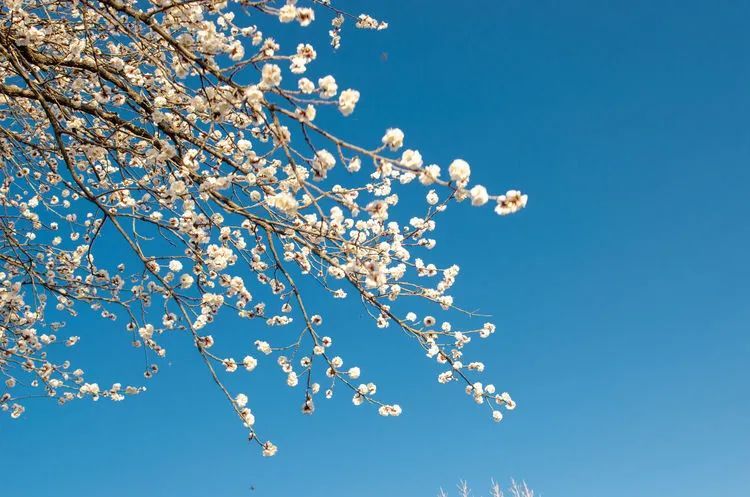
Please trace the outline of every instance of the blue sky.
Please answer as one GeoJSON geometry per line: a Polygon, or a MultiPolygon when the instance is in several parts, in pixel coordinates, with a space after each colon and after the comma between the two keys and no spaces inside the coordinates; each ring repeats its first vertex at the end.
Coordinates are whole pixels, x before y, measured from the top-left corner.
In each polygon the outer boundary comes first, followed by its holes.
{"type": "MultiPolygon", "coordinates": [[[[484,344],[485,377],[513,393],[520,407],[496,426],[455,387],[436,384],[436,368],[400,333],[379,331],[352,305],[325,322],[339,345],[378,384],[384,398],[398,400],[406,412],[398,419],[382,419],[371,409],[353,408],[346,397],[322,404],[313,418],[299,415],[300,397],[282,390],[283,377],[260,368],[248,391],[265,433],[270,433],[281,449],[277,458],[265,459],[251,446],[195,356],[178,344],[147,394],[120,404],[79,402],[62,408],[38,402],[18,422],[2,421],[3,492],[34,497],[97,495],[312,497],[428,496],[464,477],[483,489],[492,477],[525,479],[544,494],[583,497],[745,495],[750,484],[750,401],[747,394],[750,308],[750,278],[747,188],[750,184],[750,66],[749,3],[737,1],[520,2],[404,1],[347,3],[390,21],[390,29],[380,33],[346,31],[341,52],[331,55],[321,46],[320,71],[330,67],[343,85],[361,89],[363,101],[346,125],[353,139],[376,141],[387,126],[399,126],[429,162],[444,163],[461,156],[473,165],[473,179],[497,190],[518,187],[530,194],[529,208],[515,217],[499,218],[489,210],[456,205],[442,217],[436,258],[459,261],[463,269],[454,293],[459,301],[493,315],[500,331],[484,344]],[[360,344],[377,333],[396,361],[386,364],[360,344]]],[[[94,363],[93,371],[124,370],[138,362],[125,334],[85,320],[76,332],[90,350],[115,344],[123,351],[94,363]]],[[[240,332],[231,318],[217,323],[216,336],[240,332]]]]}

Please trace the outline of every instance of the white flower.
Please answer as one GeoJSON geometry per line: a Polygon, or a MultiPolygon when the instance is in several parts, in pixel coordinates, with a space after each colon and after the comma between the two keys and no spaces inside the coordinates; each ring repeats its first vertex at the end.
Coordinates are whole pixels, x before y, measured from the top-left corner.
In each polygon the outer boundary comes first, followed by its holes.
{"type": "Polygon", "coordinates": [[[335,80],[333,76],[328,75],[318,80],[318,84],[320,91],[321,97],[326,98],[330,98],[336,95],[338,88],[335,80]]]}
{"type": "Polygon", "coordinates": [[[503,418],[502,412],[498,410],[493,410],[492,414],[493,420],[493,421],[498,422],[500,422],[503,418]]]}
{"type": "Polygon", "coordinates": [[[433,164],[426,166],[419,176],[419,179],[422,184],[426,186],[431,184],[435,182],[439,178],[441,169],[438,165],[433,164]]]}
{"type": "Polygon", "coordinates": [[[243,97],[247,102],[248,104],[253,105],[259,104],[263,98],[263,92],[259,89],[257,85],[250,85],[243,90],[243,97]]]}
{"type": "Polygon", "coordinates": [[[240,414],[246,426],[250,427],[251,426],[255,423],[255,418],[250,409],[246,407],[244,407],[240,409],[240,414]]]}
{"type": "Polygon", "coordinates": [[[272,354],[272,350],[269,343],[265,341],[263,341],[257,340],[255,343],[257,350],[266,355],[272,354]]]}
{"type": "Polygon", "coordinates": [[[265,64],[262,69],[262,76],[261,83],[266,87],[274,87],[280,85],[282,79],[280,67],[274,64],[265,64]]]}
{"type": "Polygon", "coordinates": [[[312,167],[316,174],[316,178],[323,179],[326,177],[328,171],[334,167],[336,162],[335,157],[331,153],[324,149],[317,151],[314,159],[312,163],[312,167]]]}
{"type": "Polygon", "coordinates": [[[487,203],[489,199],[488,193],[485,187],[481,185],[476,185],[470,190],[471,202],[472,206],[481,206],[487,203]]]}
{"type": "Polygon", "coordinates": [[[408,149],[403,152],[401,159],[401,164],[409,169],[415,170],[421,168],[423,162],[422,157],[419,151],[415,150],[408,149]]]}
{"type": "Polygon", "coordinates": [[[263,448],[262,455],[266,457],[271,457],[275,455],[277,453],[278,449],[274,444],[269,441],[264,443],[263,448]]]}
{"type": "Polygon", "coordinates": [[[505,215],[512,214],[517,212],[526,206],[528,198],[528,196],[516,190],[510,190],[504,195],[498,196],[495,212],[500,215],[505,215]]]}
{"type": "Polygon", "coordinates": [[[232,358],[228,358],[221,361],[224,366],[226,371],[231,373],[236,371],[238,367],[236,361],[232,358]]]}
{"type": "Polygon", "coordinates": [[[349,162],[346,166],[347,170],[352,173],[357,172],[361,169],[361,160],[358,155],[351,160],[349,162]]]}
{"type": "Polygon", "coordinates": [[[97,383],[88,384],[90,383],[85,383],[79,390],[81,394],[87,394],[92,396],[96,400],[99,398],[100,388],[97,383]]]}
{"type": "Polygon", "coordinates": [[[306,72],[307,66],[306,68],[307,60],[299,55],[294,55],[291,59],[290,71],[295,74],[301,74],[306,72]]]}
{"type": "MultiPolygon", "coordinates": [[[[196,341],[198,345],[202,348],[207,349],[211,348],[214,344],[215,343],[213,337],[210,335],[205,335],[207,336],[198,337],[196,341]]],[[[199,318],[204,317],[202,314],[199,318]]]]}
{"type": "Polygon", "coordinates": [[[257,359],[256,359],[251,356],[245,356],[243,360],[243,365],[248,372],[253,371],[256,367],[258,363],[257,359]]]}
{"type": "Polygon", "coordinates": [[[295,20],[297,16],[297,8],[292,4],[287,4],[279,9],[279,21],[283,23],[287,23],[291,22],[295,20]]]}
{"type": "Polygon", "coordinates": [[[306,27],[315,19],[314,10],[310,8],[297,8],[297,19],[301,27],[306,27]]]}
{"type": "Polygon", "coordinates": [[[445,371],[447,372],[440,373],[438,377],[438,382],[442,384],[445,384],[451,381],[453,377],[453,372],[451,371],[445,371]]]}
{"type": "Polygon", "coordinates": [[[298,379],[297,374],[293,371],[288,373],[287,380],[287,385],[291,387],[295,387],[298,383],[298,379]]]}
{"type": "Polygon", "coordinates": [[[513,410],[516,408],[516,404],[511,397],[508,392],[503,392],[498,396],[499,402],[501,402],[505,404],[507,409],[509,410],[513,410]]]}
{"type": "Polygon", "coordinates": [[[229,51],[230,59],[234,61],[240,61],[244,57],[245,51],[243,46],[240,40],[236,40],[230,44],[229,51]]]}
{"type": "Polygon", "coordinates": [[[289,215],[294,215],[297,211],[298,207],[298,203],[294,196],[287,192],[280,192],[267,198],[268,205],[289,215]]]}
{"type": "Polygon", "coordinates": [[[235,401],[237,405],[237,406],[241,407],[241,408],[246,406],[248,402],[248,398],[245,394],[241,393],[240,393],[236,396],[235,401]]]}
{"type": "Polygon", "coordinates": [[[301,92],[305,94],[310,94],[314,92],[315,87],[313,82],[307,78],[301,78],[298,82],[298,87],[301,92]]]}
{"type": "Polygon", "coordinates": [[[178,272],[182,270],[183,266],[181,262],[177,260],[173,260],[169,262],[169,269],[174,272],[178,272]]]}
{"type": "Polygon", "coordinates": [[[21,404],[14,403],[12,406],[11,415],[10,415],[12,419],[17,419],[22,415],[25,410],[24,406],[20,405],[21,404]]]}
{"type": "Polygon", "coordinates": [[[451,180],[456,182],[460,184],[464,184],[468,181],[471,172],[469,164],[465,161],[461,159],[456,159],[450,164],[449,169],[449,173],[451,180]]]}
{"type": "Polygon", "coordinates": [[[392,405],[384,405],[380,407],[378,411],[381,416],[398,416],[403,412],[400,406],[396,404],[392,405]]]}
{"type": "Polygon", "coordinates": [[[246,152],[252,148],[252,144],[253,143],[248,140],[244,139],[241,139],[237,141],[237,146],[240,151],[245,152],[246,152]]]}
{"type": "Polygon", "coordinates": [[[340,95],[339,100],[339,109],[344,116],[348,116],[353,112],[358,101],[359,101],[360,95],[359,91],[351,89],[348,89],[343,91],[340,95]]]}
{"type": "Polygon", "coordinates": [[[397,128],[389,128],[386,132],[382,139],[382,143],[387,146],[394,151],[398,149],[403,146],[404,142],[404,135],[403,131],[397,128]]]}
{"type": "Polygon", "coordinates": [[[194,282],[194,278],[191,276],[187,274],[183,274],[180,278],[180,287],[184,289],[190,288],[194,282]]]}

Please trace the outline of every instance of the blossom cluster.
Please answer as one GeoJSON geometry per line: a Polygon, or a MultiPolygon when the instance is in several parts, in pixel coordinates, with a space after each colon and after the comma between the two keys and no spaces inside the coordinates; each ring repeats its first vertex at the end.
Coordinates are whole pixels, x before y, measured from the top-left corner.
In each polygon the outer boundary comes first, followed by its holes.
{"type": "Polygon", "coordinates": [[[336,299],[359,298],[378,328],[396,327],[412,337],[427,356],[441,368],[439,383],[461,382],[474,401],[487,406],[495,422],[516,405],[508,393],[470,378],[486,369],[484,363],[466,358],[465,349],[474,338],[486,339],[496,331],[492,323],[466,328],[455,323],[470,314],[456,305],[450,292],[459,273],[459,265],[440,267],[424,259],[435,246],[436,218],[450,205],[464,201],[478,208],[492,203],[498,215],[514,214],[527,205],[527,196],[514,189],[498,195],[473,182],[470,164],[459,157],[446,165],[427,163],[418,149],[406,147],[406,134],[394,126],[374,135],[371,146],[352,143],[315,123],[320,111],[352,116],[364,95],[324,72],[314,73],[317,50],[310,42],[283,46],[271,33],[281,23],[307,28],[327,16],[331,18],[330,43],[339,47],[343,25],[349,17],[360,29],[385,29],[388,25],[365,14],[352,16],[326,1],[110,0],[0,0],[0,17],[9,21],[0,27],[0,203],[0,371],[7,389],[0,397],[0,408],[18,418],[24,411],[23,399],[41,394],[65,402],[81,398],[121,400],[146,389],[140,386],[102,388],[65,360],[53,361],[60,347],[74,347],[84,336],[64,334],[81,308],[120,325],[130,334],[132,345],[146,352],[145,379],[158,372],[157,360],[168,355],[162,337],[168,333],[187,334],[230,405],[264,455],[273,456],[278,447],[259,434],[247,392],[231,392],[222,378],[264,367],[278,368],[287,387],[303,390],[301,412],[312,415],[316,400],[344,389],[354,405],[373,404],[382,416],[400,416],[401,405],[379,401],[377,384],[360,378],[362,371],[337,354],[319,310],[310,308],[306,295],[311,287],[336,299]],[[246,351],[228,351],[212,323],[223,312],[285,330],[248,340],[246,351]],[[411,182],[428,188],[423,209],[409,213],[399,205],[411,182]],[[107,251],[114,243],[129,254],[116,261],[107,251]],[[456,316],[439,320],[435,312],[456,316]],[[434,314],[416,313],[434,307],[434,314]]]}

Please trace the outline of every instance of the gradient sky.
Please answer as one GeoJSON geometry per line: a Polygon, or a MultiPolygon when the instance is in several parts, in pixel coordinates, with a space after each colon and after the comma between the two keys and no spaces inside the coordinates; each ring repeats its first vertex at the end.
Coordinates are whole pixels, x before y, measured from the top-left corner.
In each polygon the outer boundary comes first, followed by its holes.
{"type": "MultiPolygon", "coordinates": [[[[281,447],[277,458],[265,459],[244,438],[244,433],[192,351],[177,344],[146,394],[119,404],[79,402],[60,408],[42,401],[29,404],[21,421],[0,418],[1,494],[26,496],[333,497],[431,496],[465,477],[483,492],[491,477],[524,479],[546,496],[745,496],[750,485],[749,299],[750,75],[750,3],[739,1],[490,1],[404,0],[397,2],[340,2],[389,20],[391,28],[381,33],[346,31],[342,49],[334,55],[320,45],[321,60],[312,70],[331,70],[344,86],[360,88],[363,101],[347,123],[351,137],[370,144],[390,125],[405,129],[408,146],[419,148],[427,161],[445,164],[459,156],[473,164],[473,179],[496,190],[518,187],[530,194],[529,208],[515,217],[499,218],[489,209],[452,206],[439,222],[437,260],[461,262],[462,270],[454,294],[460,303],[493,314],[499,329],[480,354],[488,366],[484,378],[511,392],[520,406],[497,426],[456,387],[436,384],[438,369],[395,329],[377,330],[353,305],[325,321],[345,357],[361,365],[368,378],[377,380],[383,399],[399,401],[405,412],[399,419],[381,418],[371,409],[352,407],[348,395],[319,403],[315,417],[299,415],[300,393],[285,390],[283,377],[271,368],[260,368],[245,387],[262,428],[281,447]],[[379,348],[388,349],[393,361],[384,364],[379,348]]],[[[78,322],[83,351],[112,350],[89,367],[92,377],[141,367],[125,333],[96,321],[78,322]]],[[[249,344],[254,334],[228,319],[218,322],[215,336],[238,334],[249,344]]]]}

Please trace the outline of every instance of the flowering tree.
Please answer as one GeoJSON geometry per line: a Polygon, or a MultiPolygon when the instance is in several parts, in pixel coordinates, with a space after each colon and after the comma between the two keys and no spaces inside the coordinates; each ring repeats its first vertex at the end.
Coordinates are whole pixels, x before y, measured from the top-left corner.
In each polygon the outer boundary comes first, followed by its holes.
{"type": "MultiPolygon", "coordinates": [[[[437,217],[451,202],[467,201],[478,207],[493,201],[497,214],[512,214],[526,205],[526,196],[513,190],[493,196],[481,185],[470,185],[470,165],[458,158],[446,168],[425,164],[418,150],[403,150],[404,133],[394,127],[376,135],[376,144],[354,144],[315,123],[318,111],[351,115],[360,97],[358,90],[340,88],[332,75],[307,76],[317,50],[305,42],[284,51],[278,40],[267,33],[281,22],[308,26],[321,17],[330,22],[330,44],[338,48],[345,21],[364,29],[384,29],[387,25],[366,15],[352,16],[326,1],[201,0],[0,0],[0,156],[2,161],[0,195],[0,369],[7,388],[0,397],[0,408],[15,419],[24,412],[24,398],[43,396],[65,403],[77,399],[106,397],[117,402],[144,389],[136,386],[99,387],[55,348],[75,345],[79,337],[65,332],[82,308],[129,330],[133,346],[143,348],[148,357],[167,355],[159,340],[165,332],[185,335],[264,455],[274,455],[276,446],[258,433],[247,395],[227,389],[224,375],[240,370],[253,371],[263,356],[274,356],[289,386],[304,389],[302,411],[311,414],[320,391],[329,399],[335,390],[348,389],[354,404],[375,404],[383,416],[398,416],[402,408],[378,400],[374,383],[359,383],[360,368],[346,367],[323,331],[323,318],[307,306],[301,288],[313,287],[335,299],[359,298],[379,328],[398,328],[413,338],[426,355],[441,364],[440,383],[461,382],[476,402],[487,404],[496,422],[503,418],[499,407],[515,408],[510,396],[470,378],[485,367],[464,358],[464,348],[474,336],[488,338],[496,328],[490,323],[468,330],[414,312],[416,299],[461,314],[449,292],[460,269],[455,265],[441,269],[419,257],[437,244],[431,237],[437,217]],[[287,329],[284,343],[253,342],[246,351],[226,351],[210,325],[220,311],[235,313],[239,318],[287,329]],[[427,187],[425,207],[412,213],[401,212],[399,192],[415,181],[427,187]],[[114,244],[126,247],[131,258],[114,262],[106,255],[114,244]]],[[[159,369],[154,363],[144,374],[149,378],[159,369]]]]}
{"type": "MultiPolygon", "coordinates": [[[[511,497],[534,497],[539,495],[535,491],[529,488],[525,481],[520,482],[520,483],[512,479],[510,487],[508,489],[508,495],[511,497]]],[[[457,485],[458,491],[458,497],[471,497],[475,495],[465,480],[463,480],[457,485]]],[[[492,479],[489,492],[489,497],[505,497],[506,495],[499,483],[492,479]]],[[[449,494],[441,488],[436,497],[449,497],[449,494]]]]}

